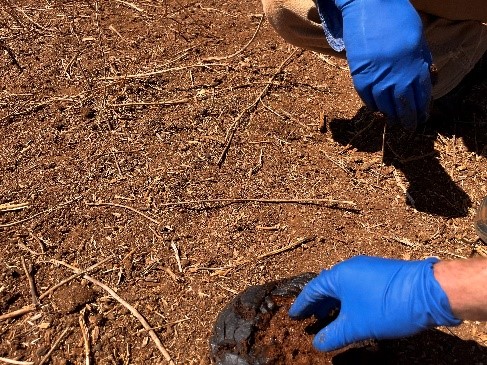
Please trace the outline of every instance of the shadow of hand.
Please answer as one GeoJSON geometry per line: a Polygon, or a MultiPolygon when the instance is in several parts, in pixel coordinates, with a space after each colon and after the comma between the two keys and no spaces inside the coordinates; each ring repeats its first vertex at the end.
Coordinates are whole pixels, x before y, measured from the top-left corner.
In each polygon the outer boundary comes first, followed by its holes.
{"type": "Polygon", "coordinates": [[[434,142],[438,136],[438,131],[431,128],[425,129],[420,133],[412,133],[390,125],[384,130],[385,119],[377,113],[373,113],[364,108],[360,109],[352,119],[334,119],[330,121],[329,126],[333,139],[341,144],[363,152],[373,152],[384,151],[383,162],[387,165],[392,165],[404,174],[409,183],[407,191],[407,202],[416,209],[423,212],[446,217],[462,217],[467,215],[472,203],[468,195],[454,182],[449,174],[440,163],[437,152],[434,148],[434,142]]]}

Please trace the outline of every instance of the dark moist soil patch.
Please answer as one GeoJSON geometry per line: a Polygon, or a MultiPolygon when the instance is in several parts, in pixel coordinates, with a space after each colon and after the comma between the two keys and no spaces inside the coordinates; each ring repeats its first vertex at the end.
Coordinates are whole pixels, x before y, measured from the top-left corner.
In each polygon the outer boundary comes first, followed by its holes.
{"type": "Polygon", "coordinates": [[[272,297],[277,307],[276,311],[270,318],[256,333],[254,347],[259,355],[258,357],[267,359],[266,364],[324,365],[329,364],[377,364],[385,362],[384,355],[379,353],[379,344],[369,341],[330,352],[321,352],[315,349],[312,344],[314,336],[324,324],[330,321],[331,317],[326,321],[318,321],[314,318],[309,318],[302,320],[293,320],[288,316],[288,311],[295,298],[291,297],[272,297]]]}
{"type": "Polygon", "coordinates": [[[260,328],[256,333],[254,346],[263,358],[267,358],[269,364],[305,364],[314,365],[329,364],[332,356],[327,353],[321,353],[312,347],[313,335],[311,329],[315,321],[312,317],[304,320],[291,320],[287,314],[288,310],[294,299],[290,297],[273,297],[274,301],[278,307],[277,310],[267,323],[260,328]]]}

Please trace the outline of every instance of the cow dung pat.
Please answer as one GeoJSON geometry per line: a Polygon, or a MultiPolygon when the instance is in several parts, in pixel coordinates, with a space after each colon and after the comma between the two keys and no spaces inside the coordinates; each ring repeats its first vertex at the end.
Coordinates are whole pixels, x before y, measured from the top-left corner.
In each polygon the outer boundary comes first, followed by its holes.
{"type": "Polygon", "coordinates": [[[307,273],[295,277],[250,287],[239,294],[222,310],[215,323],[210,343],[212,357],[217,365],[284,365],[288,364],[299,365],[375,365],[387,363],[383,352],[379,351],[378,344],[374,341],[364,341],[339,350],[326,353],[317,351],[312,345],[312,339],[319,330],[335,318],[336,313],[330,313],[329,317],[318,321],[313,318],[302,320],[292,320],[288,315],[289,308],[297,295],[308,281],[317,274],[307,273]]]}

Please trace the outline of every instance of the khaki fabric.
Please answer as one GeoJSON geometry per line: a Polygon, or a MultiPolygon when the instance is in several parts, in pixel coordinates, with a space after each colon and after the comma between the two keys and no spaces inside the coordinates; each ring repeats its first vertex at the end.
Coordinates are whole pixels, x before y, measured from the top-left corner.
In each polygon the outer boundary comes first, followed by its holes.
{"type": "Polygon", "coordinates": [[[414,0],[410,0],[416,9],[425,13],[450,20],[476,20],[482,22],[487,22],[487,4],[486,0],[414,0]]]}
{"type": "MultiPolygon", "coordinates": [[[[487,24],[483,24],[478,20],[487,21],[487,4],[482,4],[487,0],[470,0],[469,6],[476,11],[466,9],[465,3],[457,0],[448,0],[432,2],[431,0],[415,0],[411,2],[417,7],[422,20],[426,38],[433,56],[433,61],[438,70],[438,82],[433,88],[433,98],[438,98],[443,96],[454,88],[476,64],[487,50],[487,24]],[[429,14],[420,9],[429,10],[429,14]],[[446,15],[453,19],[447,19],[446,15]]],[[[321,53],[345,58],[345,53],[338,53],[332,50],[325,39],[321,23],[314,0],[262,0],[264,11],[270,23],[281,36],[288,42],[296,46],[321,53]]]]}

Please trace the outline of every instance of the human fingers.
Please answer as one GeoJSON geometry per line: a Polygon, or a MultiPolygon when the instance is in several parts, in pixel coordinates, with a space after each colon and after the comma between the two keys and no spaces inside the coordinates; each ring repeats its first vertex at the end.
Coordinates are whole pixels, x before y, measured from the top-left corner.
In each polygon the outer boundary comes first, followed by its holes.
{"type": "Polygon", "coordinates": [[[364,339],[353,325],[357,325],[348,320],[346,320],[347,316],[342,314],[338,316],[335,320],[318,332],[313,339],[313,346],[320,351],[332,351],[346,346],[353,343],[364,339]]]}
{"type": "Polygon", "coordinates": [[[431,66],[427,64],[423,64],[423,71],[420,76],[413,84],[417,113],[418,124],[425,123],[429,115],[429,110],[432,98],[432,77],[436,77],[431,73],[431,66]]]}
{"type": "Polygon", "coordinates": [[[330,270],[323,270],[317,277],[312,280],[305,286],[292,305],[289,310],[290,317],[295,318],[305,318],[314,315],[320,318],[325,318],[334,309],[339,307],[340,303],[335,292],[335,286],[333,282],[333,272],[330,270]]]}
{"type": "Polygon", "coordinates": [[[379,111],[383,113],[388,119],[392,123],[397,123],[398,119],[396,108],[396,102],[393,91],[395,86],[391,84],[389,86],[384,82],[374,85],[373,91],[375,102],[379,111]]]}
{"type": "Polygon", "coordinates": [[[417,109],[415,98],[415,92],[413,84],[408,84],[402,88],[400,87],[396,90],[396,94],[394,99],[395,103],[396,113],[398,120],[403,127],[408,130],[412,130],[416,129],[418,121],[418,113],[422,113],[417,109]]]}

